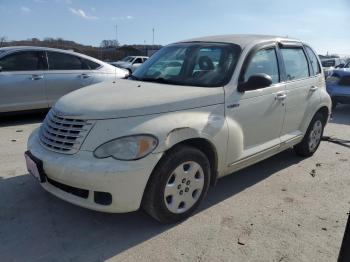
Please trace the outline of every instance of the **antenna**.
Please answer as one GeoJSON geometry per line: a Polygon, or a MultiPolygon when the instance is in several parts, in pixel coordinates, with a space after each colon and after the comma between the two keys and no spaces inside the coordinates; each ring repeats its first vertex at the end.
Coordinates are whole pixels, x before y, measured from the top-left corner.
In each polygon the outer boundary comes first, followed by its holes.
{"type": "Polygon", "coordinates": [[[154,47],[154,37],[155,29],[153,27],[152,29],[153,36],[152,40],[152,44],[154,47]]]}

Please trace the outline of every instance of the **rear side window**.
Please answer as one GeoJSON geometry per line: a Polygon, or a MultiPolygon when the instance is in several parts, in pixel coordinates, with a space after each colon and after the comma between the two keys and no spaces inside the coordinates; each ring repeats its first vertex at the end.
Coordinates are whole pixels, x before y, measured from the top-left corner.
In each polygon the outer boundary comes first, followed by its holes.
{"type": "Polygon", "coordinates": [[[305,48],[310,60],[313,70],[314,75],[320,74],[321,72],[320,66],[318,61],[317,57],[310,47],[306,46],[305,48]]]}
{"type": "Polygon", "coordinates": [[[0,66],[2,67],[2,71],[29,71],[42,70],[46,69],[46,65],[44,60],[43,57],[44,53],[39,51],[21,51],[23,52],[18,52],[10,54],[4,57],[0,60],[0,66]]]}
{"type": "Polygon", "coordinates": [[[247,81],[252,75],[260,73],[264,73],[268,75],[272,78],[272,81],[274,84],[280,82],[278,64],[277,59],[276,52],[274,48],[270,48],[272,49],[266,49],[260,50],[254,54],[254,55],[250,61],[248,66],[245,72],[243,81],[247,81]]]}
{"type": "Polygon", "coordinates": [[[47,52],[49,65],[49,69],[52,70],[75,70],[88,69],[88,66],[84,63],[82,61],[79,57],[76,56],[63,53],[55,52],[47,52]]]}
{"type": "Polygon", "coordinates": [[[133,61],[134,64],[138,63],[142,63],[142,59],[140,58],[136,58],[138,59],[135,59],[134,63],[133,61]]]}
{"type": "Polygon", "coordinates": [[[101,65],[97,63],[87,59],[82,58],[83,63],[85,63],[88,68],[92,70],[99,68],[101,65]]]}
{"type": "Polygon", "coordinates": [[[307,59],[304,52],[302,48],[281,48],[281,51],[285,66],[286,71],[287,81],[295,80],[307,77],[309,76],[309,71],[307,59]]]}

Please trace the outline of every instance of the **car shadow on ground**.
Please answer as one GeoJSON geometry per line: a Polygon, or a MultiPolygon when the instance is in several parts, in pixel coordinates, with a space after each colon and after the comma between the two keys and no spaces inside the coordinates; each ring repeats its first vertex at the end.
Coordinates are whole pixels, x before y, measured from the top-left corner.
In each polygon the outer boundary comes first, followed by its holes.
{"type": "Polygon", "coordinates": [[[350,125],[350,105],[338,105],[332,112],[332,118],[330,121],[331,123],[342,124],[350,125]]]}
{"type": "MultiPolygon", "coordinates": [[[[0,179],[0,261],[101,261],[113,257],[122,252],[170,229],[178,225],[161,225],[142,211],[125,214],[108,214],[96,212],[74,206],[58,199],[45,192],[31,176],[27,174],[11,178],[0,179]]],[[[297,163],[303,159],[294,155],[290,149],[269,159],[219,180],[216,186],[210,190],[198,213],[209,208],[226,199],[234,196],[281,170],[297,163]]]]}
{"type": "Polygon", "coordinates": [[[22,125],[29,124],[41,123],[44,119],[48,111],[49,110],[40,110],[40,111],[20,113],[2,114],[0,114],[0,127],[6,127],[22,125]]]}

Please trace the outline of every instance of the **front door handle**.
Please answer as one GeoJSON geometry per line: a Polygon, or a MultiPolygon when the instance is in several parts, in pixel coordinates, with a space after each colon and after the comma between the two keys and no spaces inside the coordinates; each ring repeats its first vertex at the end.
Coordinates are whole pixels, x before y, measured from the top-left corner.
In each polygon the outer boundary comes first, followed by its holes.
{"type": "Polygon", "coordinates": [[[38,75],[34,74],[31,76],[31,80],[39,80],[44,78],[44,76],[42,75],[38,75]]]}
{"type": "Polygon", "coordinates": [[[311,86],[310,91],[314,92],[315,91],[318,89],[318,86],[311,86]]]}
{"type": "Polygon", "coordinates": [[[85,79],[90,77],[90,75],[84,73],[80,75],[80,78],[85,79]]]}
{"type": "Polygon", "coordinates": [[[279,100],[283,100],[286,99],[287,95],[284,93],[278,93],[275,98],[275,99],[279,100]]]}

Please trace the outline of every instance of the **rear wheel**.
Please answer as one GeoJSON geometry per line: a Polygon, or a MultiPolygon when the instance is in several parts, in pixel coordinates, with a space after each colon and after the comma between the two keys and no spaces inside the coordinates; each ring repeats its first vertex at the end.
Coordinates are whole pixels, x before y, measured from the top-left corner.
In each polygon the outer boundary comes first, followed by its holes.
{"type": "Polygon", "coordinates": [[[146,189],[143,201],[143,206],[147,213],[162,223],[170,223],[182,220],[190,216],[198,206],[206,194],[209,186],[210,174],[210,167],[208,159],[203,152],[193,147],[181,145],[171,150],[161,161],[154,170],[146,189]]]}
{"type": "Polygon", "coordinates": [[[316,151],[321,141],[324,129],[325,124],[325,120],[324,116],[320,113],[316,113],[316,114],[312,120],[302,141],[294,147],[295,152],[299,155],[301,156],[308,157],[313,155],[316,151]]]}

